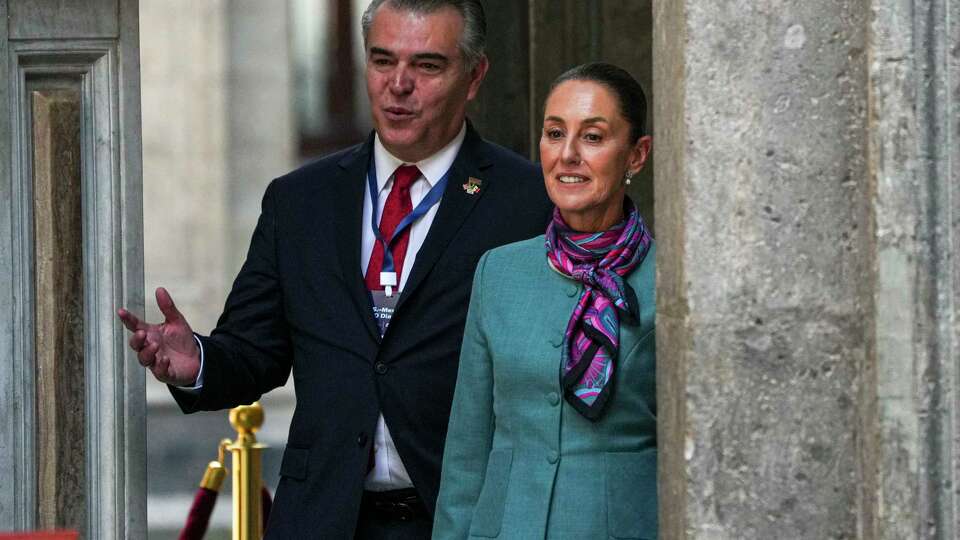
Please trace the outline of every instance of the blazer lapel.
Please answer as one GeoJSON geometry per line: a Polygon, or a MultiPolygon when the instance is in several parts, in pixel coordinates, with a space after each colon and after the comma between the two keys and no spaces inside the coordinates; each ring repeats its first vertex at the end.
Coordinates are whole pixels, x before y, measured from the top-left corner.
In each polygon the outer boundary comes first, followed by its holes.
{"type": "Polygon", "coordinates": [[[409,277],[396,307],[397,311],[422,283],[424,279],[466,220],[470,212],[489,187],[489,178],[484,177],[483,171],[491,166],[492,162],[484,151],[484,144],[479,135],[468,122],[464,141],[452,167],[450,176],[434,220],[426,237],[418,253],[409,277]],[[481,189],[469,194],[464,186],[471,177],[482,180],[481,189]]]}
{"type": "Polygon", "coordinates": [[[340,273],[350,295],[353,299],[364,323],[373,338],[378,342],[381,338],[377,324],[374,318],[370,294],[365,285],[361,271],[360,255],[362,236],[362,227],[370,225],[361,223],[366,185],[366,175],[373,144],[372,133],[366,143],[344,156],[338,164],[340,168],[339,175],[335,180],[335,206],[337,214],[335,222],[339,228],[336,232],[338,257],[341,266],[340,273]]]}

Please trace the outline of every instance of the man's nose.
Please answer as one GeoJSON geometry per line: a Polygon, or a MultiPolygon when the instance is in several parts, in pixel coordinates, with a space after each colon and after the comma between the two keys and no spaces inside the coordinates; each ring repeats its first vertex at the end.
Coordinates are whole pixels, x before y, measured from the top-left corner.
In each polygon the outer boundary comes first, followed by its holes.
{"type": "Polygon", "coordinates": [[[390,89],[392,93],[399,95],[407,94],[413,91],[414,85],[414,79],[412,75],[405,66],[398,66],[390,78],[390,89]]]}

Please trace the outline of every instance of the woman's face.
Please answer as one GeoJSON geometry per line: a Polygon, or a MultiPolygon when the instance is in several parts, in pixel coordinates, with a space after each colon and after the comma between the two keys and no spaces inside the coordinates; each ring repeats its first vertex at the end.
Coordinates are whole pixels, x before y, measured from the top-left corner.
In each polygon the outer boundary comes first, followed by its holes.
{"type": "Polygon", "coordinates": [[[631,125],[623,116],[617,99],[611,90],[598,83],[590,81],[571,80],[558,85],[547,98],[540,144],[540,154],[547,193],[569,226],[578,231],[598,231],[607,229],[623,218],[624,178],[627,173],[636,174],[643,166],[648,154],[651,140],[649,136],[643,137],[635,143],[630,142],[631,125]]]}

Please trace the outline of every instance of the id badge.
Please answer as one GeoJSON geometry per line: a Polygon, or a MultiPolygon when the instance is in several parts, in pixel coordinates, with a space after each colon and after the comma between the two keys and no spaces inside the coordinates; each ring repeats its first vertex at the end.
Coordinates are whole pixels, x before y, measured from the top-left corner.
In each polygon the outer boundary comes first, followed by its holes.
{"type": "Polygon", "coordinates": [[[384,291],[376,290],[378,291],[370,291],[372,296],[374,316],[379,328],[381,337],[384,335],[392,317],[400,295],[400,291],[395,291],[391,296],[387,296],[384,291]]]}

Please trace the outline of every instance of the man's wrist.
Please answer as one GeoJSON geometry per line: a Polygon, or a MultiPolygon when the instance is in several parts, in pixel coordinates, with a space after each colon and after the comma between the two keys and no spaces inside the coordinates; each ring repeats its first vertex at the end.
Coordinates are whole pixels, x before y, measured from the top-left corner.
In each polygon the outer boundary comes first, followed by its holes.
{"type": "Polygon", "coordinates": [[[176,386],[182,390],[189,391],[197,391],[201,390],[203,385],[204,365],[204,351],[202,343],[198,336],[195,333],[193,336],[196,342],[197,347],[199,351],[199,368],[197,376],[192,385],[178,385],[176,386]]]}

